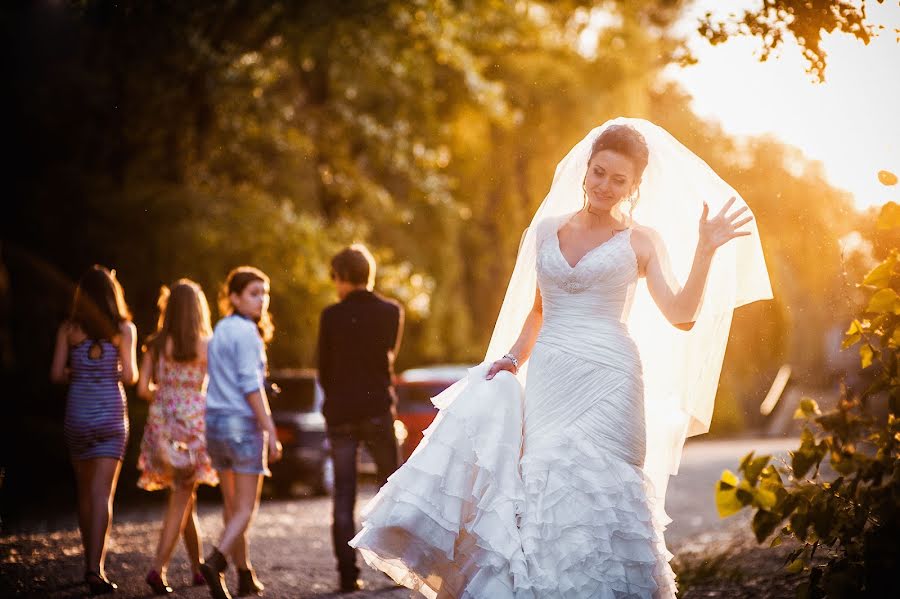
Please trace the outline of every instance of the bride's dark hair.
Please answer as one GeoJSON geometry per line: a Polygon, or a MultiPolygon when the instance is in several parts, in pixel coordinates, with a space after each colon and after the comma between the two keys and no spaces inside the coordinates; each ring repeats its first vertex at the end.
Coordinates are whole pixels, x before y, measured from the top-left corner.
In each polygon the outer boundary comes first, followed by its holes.
{"type": "MultiPolygon", "coordinates": [[[[627,125],[610,125],[593,142],[587,164],[589,165],[591,161],[598,152],[608,150],[623,155],[631,161],[634,169],[635,179],[634,178],[635,188],[627,201],[629,205],[628,217],[630,222],[633,222],[633,213],[640,196],[640,190],[638,185],[649,160],[649,149],[645,139],[642,134],[632,127],[627,125]]],[[[587,197],[587,192],[585,188],[584,209],[591,212],[587,197]]]]}
{"type": "Polygon", "coordinates": [[[590,155],[588,159],[588,164],[599,151],[609,150],[618,153],[630,159],[633,164],[635,172],[635,182],[639,181],[649,161],[649,150],[643,135],[634,128],[627,125],[610,125],[593,142],[590,155]]]}

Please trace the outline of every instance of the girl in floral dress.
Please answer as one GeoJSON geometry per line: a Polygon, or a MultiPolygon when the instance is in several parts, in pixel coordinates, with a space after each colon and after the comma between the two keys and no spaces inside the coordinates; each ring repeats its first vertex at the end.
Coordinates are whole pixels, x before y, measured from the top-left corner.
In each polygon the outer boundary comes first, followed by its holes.
{"type": "Polygon", "coordinates": [[[137,394],[151,403],[142,441],[138,467],[142,471],[137,485],[149,491],[170,488],[170,494],[153,565],[145,580],[157,595],[173,592],[166,579],[166,572],[178,538],[183,533],[193,572],[193,584],[204,584],[199,571],[202,551],[195,507],[195,492],[198,484],[218,485],[218,478],[210,463],[205,440],[205,395],[207,379],[207,344],[211,335],[210,313],[206,297],[199,285],[187,279],[180,279],[169,289],[163,286],[158,303],[160,311],[158,331],[148,340],[143,359],[137,394]]]}

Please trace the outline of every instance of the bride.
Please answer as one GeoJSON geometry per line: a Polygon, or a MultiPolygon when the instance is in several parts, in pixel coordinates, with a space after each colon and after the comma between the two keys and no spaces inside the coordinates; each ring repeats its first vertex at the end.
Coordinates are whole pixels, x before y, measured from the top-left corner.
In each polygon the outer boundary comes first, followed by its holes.
{"type": "Polygon", "coordinates": [[[551,189],[527,230],[484,363],[432,401],[441,410],[413,455],[365,508],[363,528],[351,542],[368,562],[401,584],[432,598],[675,597],[675,583],[662,533],[669,520],[663,508],[667,477],[676,471],[685,437],[707,431],[734,307],[772,296],[755,222],[745,202],[703,162],[662,129],[646,121],[619,118],[592,130],[558,165],[551,189]]]}

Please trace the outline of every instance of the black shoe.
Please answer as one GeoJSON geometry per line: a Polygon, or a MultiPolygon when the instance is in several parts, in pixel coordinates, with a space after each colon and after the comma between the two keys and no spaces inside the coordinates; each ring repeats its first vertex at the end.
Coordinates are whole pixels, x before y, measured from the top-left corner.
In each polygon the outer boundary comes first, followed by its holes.
{"type": "Polygon", "coordinates": [[[147,575],[145,579],[146,583],[151,587],[155,595],[165,595],[173,593],[173,589],[163,580],[160,573],[155,570],[151,570],[147,575]]]}
{"type": "Polygon", "coordinates": [[[206,581],[210,591],[211,595],[214,599],[232,599],[227,587],[225,580],[224,572],[227,568],[227,560],[223,554],[214,548],[212,553],[207,557],[204,563],[200,565],[200,571],[206,581]]]}
{"type": "Polygon", "coordinates": [[[87,571],[84,577],[85,581],[88,585],[89,589],[89,594],[93,596],[113,593],[118,589],[117,585],[99,574],[99,572],[91,571],[87,571]]]}
{"type": "Polygon", "coordinates": [[[238,569],[238,591],[237,595],[240,597],[245,596],[262,596],[265,588],[263,584],[256,578],[255,573],[252,569],[238,569]]]}
{"type": "Polygon", "coordinates": [[[365,587],[363,581],[354,577],[353,578],[347,577],[341,577],[340,582],[340,593],[349,593],[361,590],[365,587]]]}

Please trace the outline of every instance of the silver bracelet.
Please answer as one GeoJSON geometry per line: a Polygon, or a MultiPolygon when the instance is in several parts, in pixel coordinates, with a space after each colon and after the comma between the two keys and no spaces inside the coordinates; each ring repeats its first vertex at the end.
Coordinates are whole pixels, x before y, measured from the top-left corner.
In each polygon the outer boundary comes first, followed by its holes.
{"type": "Polygon", "coordinates": [[[509,359],[512,363],[517,372],[519,368],[519,362],[517,358],[511,353],[507,353],[501,358],[509,359]]]}

